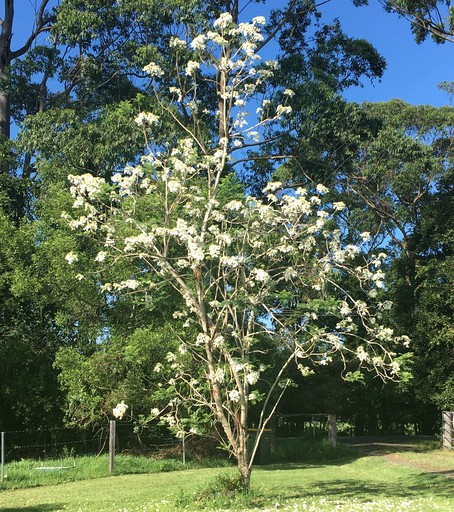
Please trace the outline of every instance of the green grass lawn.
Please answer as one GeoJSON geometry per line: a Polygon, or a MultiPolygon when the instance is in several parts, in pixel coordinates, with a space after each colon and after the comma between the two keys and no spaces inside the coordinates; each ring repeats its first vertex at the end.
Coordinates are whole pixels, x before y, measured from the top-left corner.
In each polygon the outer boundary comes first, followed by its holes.
{"type": "MultiPolygon", "coordinates": [[[[8,490],[65,483],[76,481],[108,477],[108,455],[100,456],[90,456],[70,457],[43,461],[31,460],[24,460],[8,463],[5,468],[5,488],[8,490]]],[[[215,459],[204,459],[199,462],[193,460],[184,465],[181,460],[169,459],[162,459],[158,460],[152,457],[127,455],[116,455],[115,466],[115,475],[155,473],[186,470],[210,467],[230,466],[227,460],[215,459]]]]}
{"type": "Polygon", "coordinates": [[[362,511],[401,511],[424,512],[439,511],[452,512],[454,508],[454,479],[441,475],[430,474],[420,470],[391,462],[384,457],[368,456],[320,464],[284,464],[254,468],[252,490],[248,495],[211,495],[205,491],[205,502],[197,501],[202,489],[214,488],[213,479],[220,473],[235,476],[235,468],[192,469],[162,473],[124,475],[0,492],[0,511],[48,512],[60,510],[81,511],[163,512],[188,510],[195,511],[211,510],[276,511],[343,511],[347,512],[362,511]]]}

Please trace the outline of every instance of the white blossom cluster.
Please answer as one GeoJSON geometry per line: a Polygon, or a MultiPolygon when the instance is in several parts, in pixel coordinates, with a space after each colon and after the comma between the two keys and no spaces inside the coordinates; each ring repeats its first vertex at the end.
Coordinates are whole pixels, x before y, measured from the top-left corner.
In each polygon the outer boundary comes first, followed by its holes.
{"type": "Polygon", "coordinates": [[[121,420],[125,414],[128,408],[129,408],[127,404],[122,400],[121,402],[117,404],[117,405],[113,410],[113,414],[116,419],[121,420]]]}

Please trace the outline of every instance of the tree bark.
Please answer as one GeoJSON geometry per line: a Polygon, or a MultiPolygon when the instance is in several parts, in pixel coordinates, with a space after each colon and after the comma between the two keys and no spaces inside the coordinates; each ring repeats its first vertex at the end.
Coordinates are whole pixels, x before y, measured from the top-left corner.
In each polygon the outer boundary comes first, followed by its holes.
{"type": "Polygon", "coordinates": [[[0,140],[10,140],[11,132],[10,126],[11,122],[10,89],[10,66],[13,61],[26,53],[31,47],[33,43],[41,32],[47,30],[52,19],[45,16],[45,8],[50,0],[42,0],[36,15],[34,28],[23,45],[18,49],[13,51],[11,48],[11,41],[13,33],[14,9],[14,0],[4,0],[4,19],[0,19],[1,32],[0,35],[0,140]]]}
{"type": "Polygon", "coordinates": [[[4,0],[4,9],[5,13],[4,18],[1,22],[0,47],[0,140],[8,140],[10,137],[10,120],[11,116],[10,105],[10,94],[9,71],[12,56],[11,47],[12,29],[14,14],[14,0],[4,0]]]}
{"type": "Polygon", "coordinates": [[[247,438],[248,434],[247,429],[246,431],[242,431],[240,435],[243,439],[240,443],[241,446],[237,454],[237,459],[238,469],[240,476],[241,481],[241,485],[244,490],[249,489],[250,485],[251,475],[251,468],[249,464],[247,449],[247,438]]]}

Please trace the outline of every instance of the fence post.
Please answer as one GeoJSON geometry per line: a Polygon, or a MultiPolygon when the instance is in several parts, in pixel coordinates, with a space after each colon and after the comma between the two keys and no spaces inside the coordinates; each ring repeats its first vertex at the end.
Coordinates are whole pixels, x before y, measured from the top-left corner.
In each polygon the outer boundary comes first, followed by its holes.
{"type": "Polygon", "coordinates": [[[116,428],[116,421],[114,420],[110,420],[109,446],[109,473],[111,476],[114,472],[115,462],[115,450],[116,428]]]}
{"type": "Polygon", "coordinates": [[[0,441],[1,447],[0,449],[1,453],[1,488],[3,491],[4,487],[4,442],[5,432],[1,432],[1,443],[0,441]]]}
{"type": "Polygon", "coordinates": [[[450,411],[442,411],[442,443],[444,448],[454,449],[454,412],[450,411]]]}
{"type": "Polygon", "coordinates": [[[186,454],[185,437],[185,432],[183,432],[182,441],[182,463],[185,464],[186,462],[186,454]]]}

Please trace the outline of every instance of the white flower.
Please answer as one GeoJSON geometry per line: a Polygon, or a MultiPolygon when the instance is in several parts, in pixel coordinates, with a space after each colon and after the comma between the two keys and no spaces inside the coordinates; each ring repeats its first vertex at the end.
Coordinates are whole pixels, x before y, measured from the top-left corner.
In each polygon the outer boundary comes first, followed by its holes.
{"type": "Polygon", "coordinates": [[[322,184],[317,184],[316,189],[319,194],[324,194],[328,192],[330,190],[327,187],[322,184]]]}
{"type": "Polygon", "coordinates": [[[196,50],[204,50],[206,45],[206,39],[207,39],[205,35],[201,34],[194,38],[192,42],[190,44],[191,48],[195,49],[196,50]]]}
{"type": "Polygon", "coordinates": [[[256,384],[256,383],[258,380],[260,375],[259,372],[252,371],[246,375],[246,378],[249,384],[252,385],[256,384]]]}
{"type": "Polygon", "coordinates": [[[227,233],[220,233],[219,236],[219,241],[223,242],[227,247],[231,245],[232,244],[232,240],[231,236],[227,233]]]}
{"type": "Polygon", "coordinates": [[[122,289],[127,288],[134,290],[138,288],[141,284],[136,280],[132,279],[128,279],[119,283],[114,283],[114,287],[118,289],[122,289]]]}
{"type": "Polygon", "coordinates": [[[245,365],[245,364],[240,361],[233,360],[231,364],[231,367],[233,371],[237,373],[244,369],[245,365]]]}
{"type": "Polygon", "coordinates": [[[209,253],[211,257],[216,257],[220,255],[221,250],[220,246],[215,244],[211,244],[208,249],[209,253]]]}
{"type": "Polygon", "coordinates": [[[135,121],[138,126],[149,126],[153,124],[155,124],[159,122],[159,116],[156,115],[148,112],[141,112],[136,116],[135,121]]]}
{"type": "Polygon", "coordinates": [[[343,302],[339,311],[342,316],[347,316],[351,314],[351,310],[348,305],[347,303],[343,302]]]}
{"type": "Polygon", "coordinates": [[[80,195],[87,195],[89,199],[95,198],[101,191],[106,182],[103,178],[99,178],[92,175],[88,173],[81,175],[69,175],[68,179],[72,184],[70,190],[72,197],[76,198],[80,195]]]}
{"type": "Polygon", "coordinates": [[[210,373],[210,379],[212,382],[216,382],[220,383],[224,380],[225,374],[224,370],[221,368],[216,368],[216,369],[214,372],[210,373]]]}
{"type": "Polygon", "coordinates": [[[310,375],[314,373],[315,372],[308,367],[309,366],[304,366],[300,364],[299,363],[297,367],[302,376],[305,377],[310,375]]]}
{"type": "Polygon", "coordinates": [[[286,281],[287,281],[295,278],[298,277],[298,273],[293,267],[289,267],[284,271],[283,276],[286,281]]]}
{"type": "Polygon", "coordinates": [[[107,255],[107,252],[105,251],[99,251],[95,259],[95,261],[100,262],[104,261],[107,255]]]}
{"type": "Polygon", "coordinates": [[[391,374],[393,375],[397,374],[400,370],[400,366],[398,362],[394,361],[393,361],[391,365],[391,374]]]}
{"type": "Polygon", "coordinates": [[[78,261],[78,255],[74,252],[70,252],[66,254],[65,258],[68,263],[70,265],[78,261]]]}
{"type": "Polygon", "coordinates": [[[292,112],[292,107],[287,105],[287,106],[282,105],[278,105],[276,109],[276,112],[278,116],[285,115],[283,114],[288,114],[292,112]]]}
{"type": "Polygon", "coordinates": [[[195,345],[198,346],[204,345],[210,341],[210,337],[203,333],[199,333],[196,338],[196,340],[195,345]]]}
{"type": "Polygon", "coordinates": [[[366,242],[370,240],[371,236],[372,235],[368,232],[362,232],[360,235],[360,236],[364,242],[366,242]]]}
{"type": "Polygon", "coordinates": [[[393,329],[388,327],[380,326],[376,336],[377,336],[378,339],[385,340],[389,341],[392,340],[394,333],[393,329]]]}
{"type": "Polygon", "coordinates": [[[204,258],[204,254],[203,249],[198,242],[189,239],[188,244],[188,255],[191,260],[193,260],[194,264],[194,265],[198,265],[199,263],[203,262],[204,258]]]}
{"type": "Polygon", "coordinates": [[[192,61],[188,61],[185,72],[186,75],[191,76],[200,66],[199,62],[190,60],[192,61]]]}
{"type": "Polygon", "coordinates": [[[170,41],[170,47],[178,47],[185,48],[187,44],[185,40],[180,39],[177,37],[172,37],[170,41]]]}
{"type": "Polygon", "coordinates": [[[174,353],[170,352],[168,352],[166,356],[166,360],[169,362],[172,362],[176,360],[176,355],[174,353]]]}
{"type": "Polygon", "coordinates": [[[266,283],[270,279],[270,275],[265,270],[258,268],[260,269],[253,269],[251,273],[251,275],[255,281],[266,283]]]}
{"type": "Polygon", "coordinates": [[[409,337],[405,335],[404,335],[400,337],[400,339],[405,347],[408,348],[410,345],[411,341],[409,337]]]}
{"type": "Polygon", "coordinates": [[[345,209],[346,207],[345,203],[341,201],[337,202],[334,202],[333,205],[334,210],[339,211],[341,211],[345,209]]]}
{"type": "Polygon", "coordinates": [[[252,23],[255,25],[265,25],[266,21],[264,16],[257,16],[252,19],[252,23]]]}
{"type": "Polygon", "coordinates": [[[181,184],[178,180],[172,179],[167,182],[167,184],[169,192],[174,193],[176,193],[180,191],[182,187],[181,188],[181,184]]]}
{"type": "Polygon", "coordinates": [[[295,92],[293,90],[289,89],[285,89],[283,94],[289,97],[293,97],[295,94],[295,92]]]}
{"type": "Polygon", "coordinates": [[[227,210],[234,211],[240,211],[243,207],[243,203],[240,201],[236,200],[232,200],[225,205],[225,209],[227,210]]]}
{"type": "Polygon", "coordinates": [[[223,29],[228,27],[233,21],[233,19],[230,13],[226,12],[220,15],[219,18],[214,21],[213,25],[215,28],[219,28],[223,29]]]}
{"type": "Polygon", "coordinates": [[[235,389],[229,392],[229,399],[233,402],[238,402],[240,399],[240,394],[238,390],[235,389]]]}
{"type": "Polygon", "coordinates": [[[215,337],[213,341],[213,347],[216,348],[222,348],[224,345],[224,341],[225,343],[224,337],[221,335],[219,335],[215,337]]]}
{"type": "Polygon", "coordinates": [[[358,346],[356,352],[356,354],[358,358],[361,362],[368,361],[369,359],[369,355],[365,351],[363,346],[358,346]]]}
{"type": "Polygon", "coordinates": [[[126,405],[124,401],[121,401],[113,410],[113,414],[116,419],[121,420],[126,412],[127,408],[128,410],[128,405],[126,405]]]}
{"type": "Polygon", "coordinates": [[[156,63],[152,62],[143,68],[143,72],[144,71],[151,76],[158,77],[163,76],[164,72],[156,63]]]}
{"type": "Polygon", "coordinates": [[[274,181],[276,182],[269,182],[265,187],[263,190],[264,193],[269,192],[274,192],[282,187],[282,182],[278,181],[274,181]]]}

